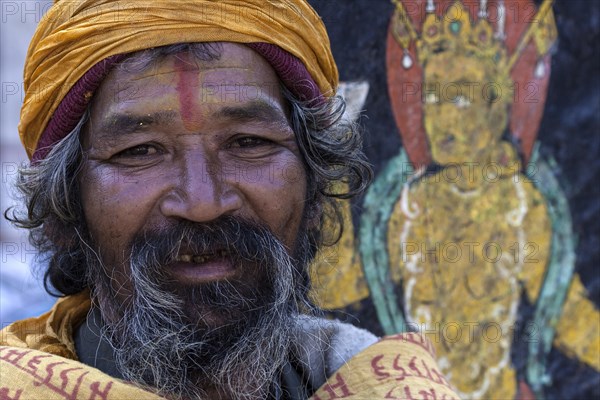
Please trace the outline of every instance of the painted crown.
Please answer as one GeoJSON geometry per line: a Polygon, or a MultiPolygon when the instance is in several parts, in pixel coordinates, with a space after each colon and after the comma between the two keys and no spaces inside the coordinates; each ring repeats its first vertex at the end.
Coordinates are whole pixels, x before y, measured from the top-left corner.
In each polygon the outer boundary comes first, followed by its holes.
{"type": "MultiPolygon", "coordinates": [[[[443,16],[439,17],[435,12],[436,8],[433,0],[427,0],[426,14],[420,34],[417,33],[407,12],[401,0],[392,0],[396,5],[391,30],[394,37],[404,51],[404,56],[402,64],[405,69],[411,69],[413,62],[408,50],[413,42],[416,46],[418,61],[423,66],[432,55],[451,50],[455,54],[466,54],[491,60],[499,70],[505,73],[509,73],[528,42],[533,39],[540,59],[552,49],[557,37],[557,32],[551,5],[553,0],[544,0],[536,15],[513,54],[509,56],[504,45],[506,13],[504,2],[500,0],[498,5],[497,28],[495,33],[491,24],[488,20],[487,0],[480,0],[480,6],[477,20],[472,22],[469,12],[460,0],[456,0],[447,10],[443,16]]],[[[536,70],[537,75],[545,72],[536,70]]]]}

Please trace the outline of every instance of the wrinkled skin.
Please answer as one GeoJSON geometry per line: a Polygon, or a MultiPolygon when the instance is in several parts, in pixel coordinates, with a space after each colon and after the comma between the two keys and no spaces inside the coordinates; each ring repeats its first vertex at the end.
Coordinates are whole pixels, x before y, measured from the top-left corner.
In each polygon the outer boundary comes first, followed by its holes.
{"type": "MultiPolygon", "coordinates": [[[[269,64],[256,53],[243,45],[223,43],[220,60],[198,61],[184,54],[169,56],[142,72],[115,69],[103,83],[95,96],[83,141],[87,157],[80,178],[84,214],[91,238],[98,249],[117,298],[125,304],[131,299],[128,265],[129,246],[136,235],[163,230],[181,220],[203,223],[213,221],[224,215],[235,216],[267,226],[292,254],[303,217],[306,194],[306,175],[293,132],[289,125],[276,74],[269,64]]],[[[191,262],[182,248],[179,262],[165,267],[178,285],[192,286],[239,277],[240,273],[227,256],[215,257],[211,254],[191,262]]]]}

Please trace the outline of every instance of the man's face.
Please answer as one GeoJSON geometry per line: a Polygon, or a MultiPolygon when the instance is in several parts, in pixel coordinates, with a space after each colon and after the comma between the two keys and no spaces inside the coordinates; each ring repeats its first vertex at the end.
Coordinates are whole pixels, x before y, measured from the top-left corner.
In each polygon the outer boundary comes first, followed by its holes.
{"type": "Polygon", "coordinates": [[[284,361],[293,338],[294,315],[297,304],[304,300],[301,272],[308,261],[302,256],[308,246],[304,215],[308,179],[288,120],[276,73],[266,61],[244,45],[223,44],[218,60],[200,61],[187,53],[168,56],[141,70],[118,68],[111,73],[96,93],[83,139],[86,156],[80,178],[83,213],[88,230],[81,239],[90,243],[85,251],[94,295],[104,320],[103,337],[113,346],[115,362],[126,380],[153,386],[162,394],[188,397],[211,396],[211,389],[232,397],[234,393],[257,393],[264,398],[284,361]]]}
{"type": "MultiPolygon", "coordinates": [[[[116,68],[103,83],[95,96],[83,143],[87,156],[80,180],[84,215],[92,241],[111,281],[113,291],[118,301],[129,304],[132,292],[130,261],[132,244],[147,235],[161,233],[182,222],[201,224],[210,223],[225,217],[235,217],[267,227],[292,255],[302,222],[306,195],[306,175],[293,132],[289,125],[276,74],[267,62],[246,46],[225,43],[219,60],[199,61],[186,54],[169,56],[138,73],[116,68]]],[[[192,290],[206,285],[229,281],[245,281],[248,286],[260,285],[265,277],[240,267],[222,246],[198,254],[183,242],[180,248],[173,249],[172,263],[162,266],[169,284],[192,290]]],[[[226,324],[226,317],[217,315],[219,310],[201,310],[208,324],[226,324]]]]}

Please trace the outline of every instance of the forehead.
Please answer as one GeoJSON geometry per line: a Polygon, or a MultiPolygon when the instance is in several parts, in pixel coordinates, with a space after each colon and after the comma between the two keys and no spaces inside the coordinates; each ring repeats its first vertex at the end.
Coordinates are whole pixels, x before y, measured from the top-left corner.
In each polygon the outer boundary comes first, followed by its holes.
{"type": "Polygon", "coordinates": [[[283,103],[279,81],[275,72],[269,63],[258,54],[245,45],[230,43],[222,43],[219,58],[207,61],[201,60],[186,52],[163,56],[150,63],[142,69],[128,69],[127,64],[115,68],[103,82],[95,95],[92,107],[92,119],[115,113],[133,113],[156,112],[184,113],[192,106],[204,107],[205,111],[223,104],[244,103],[260,100],[281,107],[283,103]]]}

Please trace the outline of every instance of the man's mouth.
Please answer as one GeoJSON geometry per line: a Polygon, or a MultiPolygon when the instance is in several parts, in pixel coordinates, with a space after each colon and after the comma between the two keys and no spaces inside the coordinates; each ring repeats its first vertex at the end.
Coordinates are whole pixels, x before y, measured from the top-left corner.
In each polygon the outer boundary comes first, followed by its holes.
{"type": "Polygon", "coordinates": [[[169,266],[170,272],[173,274],[174,278],[184,284],[197,284],[223,280],[230,278],[235,274],[235,266],[231,254],[225,250],[220,250],[209,253],[198,254],[188,253],[182,253],[177,256],[174,263],[169,266]]]}
{"type": "Polygon", "coordinates": [[[213,253],[205,254],[181,254],[176,258],[176,262],[190,263],[201,264],[213,259],[218,258],[227,258],[228,254],[225,250],[221,250],[213,253]]]}

